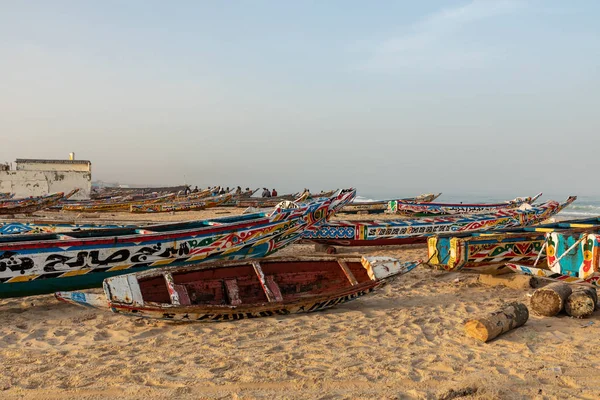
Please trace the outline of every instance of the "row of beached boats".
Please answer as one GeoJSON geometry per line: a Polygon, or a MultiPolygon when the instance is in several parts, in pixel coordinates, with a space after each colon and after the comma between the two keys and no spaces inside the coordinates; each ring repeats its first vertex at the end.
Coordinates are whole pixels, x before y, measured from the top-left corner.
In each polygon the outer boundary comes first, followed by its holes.
{"type": "MultiPolygon", "coordinates": [[[[296,203],[311,201],[318,198],[331,197],[335,191],[323,192],[313,195],[307,191],[299,194],[289,194],[275,197],[261,198],[252,197],[258,190],[249,190],[236,194],[232,192],[214,196],[210,188],[191,193],[183,194],[174,190],[169,191],[165,188],[153,188],[157,190],[148,193],[132,191],[121,191],[105,192],[103,197],[96,195],[94,199],[75,201],[68,200],[76,191],[66,195],[60,193],[23,199],[12,199],[0,200],[0,214],[26,214],[46,209],[58,210],[82,213],[87,212],[117,212],[150,213],[175,212],[202,210],[207,208],[232,206],[253,209],[271,208],[283,201],[292,201],[296,203]]],[[[431,203],[442,194],[426,194],[409,198],[373,201],[361,201],[355,200],[339,211],[350,214],[354,213],[373,214],[386,212],[409,217],[459,214],[488,213],[493,210],[516,207],[524,203],[532,203],[538,196],[531,198],[518,198],[509,202],[494,204],[455,204],[431,203]]]]}
{"type": "MultiPolygon", "coordinates": [[[[47,209],[77,212],[121,212],[144,213],[177,212],[199,210],[220,206],[225,207],[249,207],[262,208],[273,207],[282,201],[289,201],[302,202],[313,198],[310,193],[292,194],[266,198],[256,198],[252,197],[258,190],[249,190],[237,194],[232,191],[215,196],[210,189],[206,189],[185,194],[181,191],[166,191],[163,187],[163,191],[155,191],[147,193],[142,193],[122,191],[106,192],[106,196],[96,196],[92,199],[73,201],[68,199],[75,193],[66,194],[58,193],[42,196],[19,199],[0,198],[0,214],[26,214],[47,209]]],[[[331,197],[335,191],[321,193],[316,197],[331,197]]]]}
{"type": "Polygon", "coordinates": [[[401,212],[398,219],[355,221],[332,221],[330,216],[351,205],[356,193],[354,189],[345,189],[327,197],[307,198],[300,202],[282,202],[270,211],[196,221],[153,225],[125,224],[98,225],[81,223],[56,225],[54,233],[24,233],[44,230],[43,224],[27,223],[11,222],[10,235],[0,237],[0,297],[13,297],[55,292],[60,300],[144,317],[181,320],[220,321],[321,310],[372,292],[390,280],[412,270],[419,262],[403,263],[387,257],[338,257],[264,258],[293,243],[302,240],[319,244],[348,246],[393,245],[428,241],[429,259],[424,263],[449,270],[493,270],[506,263],[520,263],[512,269],[537,273],[541,262],[549,262],[548,276],[556,273],[571,258],[554,256],[570,243],[569,251],[586,243],[589,253],[582,253],[582,257],[590,257],[590,244],[596,236],[577,240],[543,239],[544,233],[564,233],[595,226],[592,222],[568,222],[540,225],[577,199],[573,196],[561,203],[554,201],[532,204],[539,196],[515,199],[501,204],[451,204],[410,202],[414,215],[401,212]],[[105,289],[103,294],[69,291],[101,286],[105,289]]]}

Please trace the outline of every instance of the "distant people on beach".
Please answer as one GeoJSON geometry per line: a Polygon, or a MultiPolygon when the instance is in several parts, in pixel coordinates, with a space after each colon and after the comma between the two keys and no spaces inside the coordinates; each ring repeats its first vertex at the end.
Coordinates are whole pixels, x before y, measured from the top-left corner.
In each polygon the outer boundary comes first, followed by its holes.
{"type": "Polygon", "coordinates": [[[186,186],[184,193],[184,195],[189,195],[191,192],[190,186],[186,186]]]}
{"type": "Polygon", "coordinates": [[[226,193],[225,190],[226,189],[221,188],[218,194],[221,195],[226,193]]]}
{"type": "Polygon", "coordinates": [[[277,193],[276,189],[273,189],[271,195],[273,197],[277,197],[278,195],[278,191],[277,193]]]}
{"type": "Polygon", "coordinates": [[[271,193],[270,192],[267,188],[263,188],[262,197],[265,198],[271,197],[271,193]]]}
{"type": "Polygon", "coordinates": [[[198,193],[199,191],[198,186],[194,186],[196,187],[192,190],[192,193],[198,193]]]}

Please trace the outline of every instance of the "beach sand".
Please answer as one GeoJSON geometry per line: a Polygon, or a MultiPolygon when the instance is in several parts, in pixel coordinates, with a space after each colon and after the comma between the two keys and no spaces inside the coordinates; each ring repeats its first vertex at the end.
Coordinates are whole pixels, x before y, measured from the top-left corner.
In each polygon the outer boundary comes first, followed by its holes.
{"type": "MultiPolygon", "coordinates": [[[[84,399],[223,398],[229,399],[314,398],[328,399],[347,398],[435,398],[456,391],[475,392],[470,398],[600,398],[599,362],[593,352],[600,333],[600,321],[596,313],[591,319],[544,318],[531,315],[527,324],[485,345],[465,336],[463,326],[465,320],[477,314],[494,311],[505,302],[517,300],[528,302],[530,291],[480,285],[476,275],[433,271],[422,266],[396,280],[376,294],[322,312],[231,322],[178,324],[129,318],[106,312],[60,303],[50,295],[0,300],[0,357],[2,368],[0,376],[0,399],[84,399]]],[[[425,245],[339,249],[341,254],[369,254],[394,256],[407,261],[427,258],[425,245]]],[[[164,221],[227,215],[220,209],[201,212],[153,215],[151,219],[164,221]]],[[[292,245],[277,255],[314,255],[313,245],[292,245]]],[[[113,213],[93,219],[104,220],[143,219],[136,215],[113,213]]],[[[53,217],[66,217],[61,213],[40,213],[53,217]]],[[[233,214],[240,210],[225,210],[233,214]]]]}

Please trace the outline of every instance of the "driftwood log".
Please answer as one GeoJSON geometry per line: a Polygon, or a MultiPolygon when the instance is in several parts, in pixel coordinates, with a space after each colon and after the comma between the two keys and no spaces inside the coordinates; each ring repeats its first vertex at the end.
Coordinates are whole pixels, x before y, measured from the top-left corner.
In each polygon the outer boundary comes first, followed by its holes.
{"type": "Polygon", "coordinates": [[[571,287],[567,284],[563,282],[554,282],[544,287],[537,289],[532,296],[530,301],[530,305],[532,309],[536,314],[544,316],[554,316],[564,309],[566,302],[572,291],[571,287]]]}
{"type": "Polygon", "coordinates": [[[593,313],[597,306],[598,298],[597,293],[595,288],[587,286],[579,286],[574,288],[571,294],[566,301],[565,308],[566,313],[571,316],[577,318],[584,318],[589,316],[593,313]]]}
{"type": "Polygon", "coordinates": [[[517,289],[527,289],[536,288],[541,286],[538,278],[528,275],[523,275],[517,274],[511,273],[513,274],[501,275],[495,275],[481,274],[478,279],[480,283],[490,286],[499,286],[499,285],[517,289]]]}
{"type": "Polygon", "coordinates": [[[506,332],[523,325],[528,320],[529,314],[528,309],[525,304],[517,302],[506,304],[503,308],[488,315],[469,320],[465,325],[465,330],[467,335],[476,339],[486,342],[493,339],[506,332]]]}

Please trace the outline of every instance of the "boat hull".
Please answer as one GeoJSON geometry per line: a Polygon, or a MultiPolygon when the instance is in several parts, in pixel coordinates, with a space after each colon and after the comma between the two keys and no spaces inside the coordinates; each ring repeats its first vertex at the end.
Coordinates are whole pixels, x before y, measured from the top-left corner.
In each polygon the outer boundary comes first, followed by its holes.
{"type": "Polygon", "coordinates": [[[229,310],[227,309],[217,312],[196,312],[183,308],[178,309],[176,308],[167,310],[163,309],[117,307],[113,306],[112,310],[116,313],[134,317],[188,322],[216,322],[233,321],[247,319],[303,313],[308,313],[325,310],[333,307],[359,298],[372,293],[385,285],[387,281],[379,281],[359,288],[355,288],[351,291],[343,293],[300,301],[292,304],[280,305],[265,304],[262,308],[253,307],[246,310],[239,308],[229,310]]]}
{"type": "Polygon", "coordinates": [[[407,202],[426,203],[432,201],[441,195],[441,193],[436,194],[425,194],[410,198],[407,198],[399,200],[379,200],[370,202],[366,201],[355,201],[346,206],[340,211],[341,213],[356,214],[360,213],[363,214],[378,214],[386,212],[390,207],[390,203],[398,204],[399,203],[407,202]]]}
{"type": "Polygon", "coordinates": [[[566,202],[562,203],[551,201],[527,210],[502,210],[492,214],[406,219],[401,220],[341,221],[334,221],[323,224],[317,229],[304,233],[303,238],[315,243],[345,246],[366,246],[393,245],[425,242],[428,237],[439,234],[455,234],[479,231],[490,231],[538,224],[554,215],[573,202],[577,197],[570,197],[566,202]]]}
{"type": "Polygon", "coordinates": [[[263,257],[274,253],[299,239],[305,229],[313,229],[328,218],[338,209],[353,198],[355,191],[351,190],[329,199],[308,204],[297,209],[277,210],[271,214],[258,214],[240,217],[229,217],[186,223],[149,226],[140,229],[130,228],[111,230],[71,232],[66,235],[19,235],[0,239],[0,297],[13,297],[23,295],[48,293],[58,290],[77,289],[76,282],[80,281],[87,287],[99,286],[108,272],[113,275],[127,273],[136,268],[191,265],[214,260],[232,260],[263,257]],[[77,278],[63,283],[57,281],[72,277],[77,278]]]}
{"type": "Polygon", "coordinates": [[[151,271],[144,274],[132,274],[106,280],[104,284],[104,295],[90,294],[84,292],[56,293],[58,299],[69,303],[100,308],[110,308],[113,312],[136,317],[191,322],[234,321],[244,319],[320,311],[368,295],[392,280],[413,270],[420,263],[416,262],[403,263],[387,257],[365,257],[361,259],[317,258],[304,257],[284,259],[272,258],[249,262],[219,263],[203,266],[151,271]],[[253,264],[255,271],[249,274],[243,270],[253,264]]]}
{"type": "Polygon", "coordinates": [[[503,209],[508,209],[517,208],[524,204],[529,204],[541,197],[541,192],[538,195],[530,197],[519,197],[515,199],[495,204],[468,204],[458,203],[454,204],[448,203],[425,203],[399,202],[390,208],[394,210],[393,213],[410,217],[429,217],[447,215],[478,214],[493,213],[503,209]]]}
{"type": "Polygon", "coordinates": [[[489,232],[481,232],[453,235],[438,235],[428,238],[428,264],[433,267],[450,271],[464,269],[481,270],[488,266],[502,267],[506,263],[513,263],[526,266],[535,264],[540,265],[546,263],[546,232],[575,232],[584,229],[600,228],[600,218],[587,218],[583,219],[567,220],[528,227],[522,227],[505,230],[501,233],[489,232]]]}

